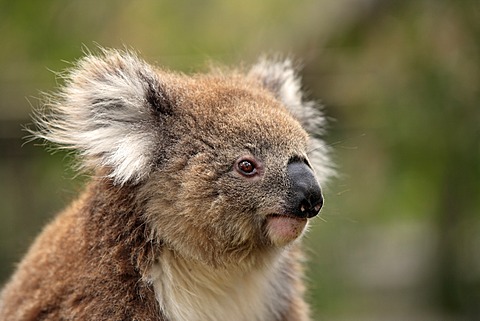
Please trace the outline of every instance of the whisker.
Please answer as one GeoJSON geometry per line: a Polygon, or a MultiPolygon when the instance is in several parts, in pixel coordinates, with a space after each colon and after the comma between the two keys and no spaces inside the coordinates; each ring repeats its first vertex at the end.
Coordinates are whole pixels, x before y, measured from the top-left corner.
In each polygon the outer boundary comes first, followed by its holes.
{"type": "MultiPolygon", "coordinates": [[[[308,151],[307,150],[307,155],[315,151],[326,148],[327,147],[332,147],[337,146],[341,144],[343,144],[352,139],[366,136],[366,132],[361,134],[350,137],[330,143],[317,145],[316,147],[308,151]]],[[[354,150],[358,149],[358,146],[348,146],[342,145],[344,146],[339,146],[340,148],[348,150],[354,150]]]]}

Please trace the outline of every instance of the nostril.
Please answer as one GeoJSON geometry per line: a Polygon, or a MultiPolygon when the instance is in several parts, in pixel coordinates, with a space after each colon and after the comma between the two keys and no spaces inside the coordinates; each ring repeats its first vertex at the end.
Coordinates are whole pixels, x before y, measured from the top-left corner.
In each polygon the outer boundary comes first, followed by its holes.
{"type": "Polygon", "coordinates": [[[300,210],[302,213],[306,212],[306,208],[308,207],[304,206],[306,205],[302,203],[300,206],[300,210]]]}
{"type": "Polygon", "coordinates": [[[322,196],[310,199],[305,199],[301,202],[299,207],[300,215],[300,216],[309,218],[313,217],[317,215],[321,209],[323,205],[323,199],[322,196]]]}
{"type": "Polygon", "coordinates": [[[314,204],[314,209],[318,212],[320,211],[323,206],[324,201],[323,197],[324,196],[320,194],[318,198],[317,199],[316,203],[314,203],[315,205],[314,204]]]}

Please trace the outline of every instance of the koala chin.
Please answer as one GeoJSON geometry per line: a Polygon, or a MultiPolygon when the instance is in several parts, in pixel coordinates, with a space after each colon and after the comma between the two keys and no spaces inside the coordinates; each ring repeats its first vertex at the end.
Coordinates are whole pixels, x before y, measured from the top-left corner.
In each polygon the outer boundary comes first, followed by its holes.
{"type": "Polygon", "coordinates": [[[35,113],[36,128],[31,132],[39,138],[76,153],[80,170],[92,176],[80,196],[53,220],[37,238],[2,291],[0,298],[0,320],[101,320],[172,321],[309,320],[309,309],[303,298],[301,236],[324,204],[320,185],[332,174],[327,147],[319,138],[325,127],[325,118],[314,103],[303,98],[300,81],[290,61],[261,60],[249,69],[216,69],[204,74],[185,75],[149,65],[132,52],[101,49],[99,54],[83,57],[66,73],[64,86],[35,113]]]}

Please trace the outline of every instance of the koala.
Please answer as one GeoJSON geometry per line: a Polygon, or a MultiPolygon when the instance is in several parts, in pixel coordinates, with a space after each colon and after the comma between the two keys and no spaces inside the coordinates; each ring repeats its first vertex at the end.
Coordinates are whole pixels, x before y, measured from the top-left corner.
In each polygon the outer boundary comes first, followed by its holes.
{"type": "Polygon", "coordinates": [[[0,320],[59,320],[212,321],[269,320],[300,321],[309,320],[309,309],[304,297],[301,239],[310,222],[320,211],[323,201],[320,185],[331,173],[327,148],[320,137],[325,127],[325,118],[314,103],[304,99],[299,78],[289,60],[282,61],[263,59],[250,68],[239,69],[213,68],[209,73],[188,75],[168,71],[146,63],[136,53],[102,48],[98,54],[87,54],[65,73],[65,85],[35,113],[35,136],[77,154],[79,170],[88,173],[89,179],[82,193],[41,232],[2,291],[0,298],[0,320]]]}

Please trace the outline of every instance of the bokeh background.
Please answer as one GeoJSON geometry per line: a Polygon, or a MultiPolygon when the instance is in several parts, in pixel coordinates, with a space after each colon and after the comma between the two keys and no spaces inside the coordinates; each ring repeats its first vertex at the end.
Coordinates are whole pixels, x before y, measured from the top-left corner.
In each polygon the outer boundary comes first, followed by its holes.
{"type": "Polygon", "coordinates": [[[188,1],[138,0],[134,1],[58,0],[0,0],[0,284],[4,283],[35,236],[54,214],[74,198],[84,180],[69,169],[70,157],[64,153],[50,154],[34,143],[25,143],[23,125],[28,125],[32,108],[39,105],[40,92],[50,91],[63,82],[53,73],[65,69],[88,48],[94,50],[98,46],[136,49],[147,61],[189,73],[206,70],[210,60],[224,65],[254,62],[263,53],[284,53],[303,61],[303,81],[309,97],[322,102],[331,121],[326,141],[333,147],[339,175],[325,187],[326,206],[307,237],[309,298],[316,320],[480,320],[480,2],[476,0],[300,0],[188,1]]]}

